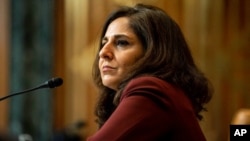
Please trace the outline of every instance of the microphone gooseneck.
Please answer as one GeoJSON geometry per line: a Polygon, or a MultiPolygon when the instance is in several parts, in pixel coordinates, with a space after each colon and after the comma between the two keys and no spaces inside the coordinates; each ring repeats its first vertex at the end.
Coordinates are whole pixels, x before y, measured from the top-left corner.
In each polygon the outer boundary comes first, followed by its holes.
{"type": "Polygon", "coordinates": [[[19,92],[8,95],[4,97],[0,98],[0,101],[16,95],[17,95],[29,92],[39,89],[44,88],[54,88],[62,85],[63,83],[63,79],[61,78],[53,78],[40,85],[36,87],[29,89],[19,92]]]}

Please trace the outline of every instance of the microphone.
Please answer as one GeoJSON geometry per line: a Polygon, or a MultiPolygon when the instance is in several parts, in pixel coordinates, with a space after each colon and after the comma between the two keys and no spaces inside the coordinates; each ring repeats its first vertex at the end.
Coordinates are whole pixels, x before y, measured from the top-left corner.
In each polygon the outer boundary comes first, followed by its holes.
{"type": "Polygon", "coordinates": [[[0,102],[1,101],[10,97],[21,94],[33,91],[38,89],[45,88],[54,88],[59,86],[63,84],[63,79],[61,78],[53,78],[45,82],[44,83],[39,85],[39,86],[29,89],[19,92],[8,95],[4,97],[0,98],[0,102]]]}

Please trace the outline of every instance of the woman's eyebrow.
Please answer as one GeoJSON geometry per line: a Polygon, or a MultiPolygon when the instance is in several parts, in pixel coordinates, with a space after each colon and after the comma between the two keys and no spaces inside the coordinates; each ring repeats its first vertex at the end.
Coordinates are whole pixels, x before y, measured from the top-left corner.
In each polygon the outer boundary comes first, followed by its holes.
{"type": "MultiPolygon", "coordinates": [[[[125,37],[131,39],[131,37],[126,34],[113,34],[115,35],[111,35],[115,38],[120,38],[125,37]]],[[[104,36],[103,39],[104,40],[108,39],[109,36],[104,36]]]]}
{"type": "Polygon", "coordinates": [[[125,34],[117,34],[113,36],[116,38],[124,38],[128,39],[133,40],[133,36],[125,34]]]}

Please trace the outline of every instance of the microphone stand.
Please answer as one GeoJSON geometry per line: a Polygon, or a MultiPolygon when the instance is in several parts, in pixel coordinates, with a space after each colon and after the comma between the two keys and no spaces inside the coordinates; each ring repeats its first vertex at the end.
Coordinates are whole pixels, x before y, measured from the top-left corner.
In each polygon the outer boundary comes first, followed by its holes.
{"type": "Polygon", "coordinates": [[[53,79],[49,80],[42,84],[36,87],[29,89],[19,92],[8,95],[1,98],[0,97],[0,101],[1,101],[10,97],[18,95],[29,92],[39,89],[44,88],[54,88],[58,86],[62,85],[63,81],[61,78],[51,78],[53,79]]]}
{"type": "Polygon", "coordinates": [[[0,102],[1,101],[10,97],[18,95],[29,92],[42,88],[42,86],[41,88],[42,84],[41,86],[33,88],[29,89],[19,92],[8,95],[4,97],[0,98],[0,102]]]}

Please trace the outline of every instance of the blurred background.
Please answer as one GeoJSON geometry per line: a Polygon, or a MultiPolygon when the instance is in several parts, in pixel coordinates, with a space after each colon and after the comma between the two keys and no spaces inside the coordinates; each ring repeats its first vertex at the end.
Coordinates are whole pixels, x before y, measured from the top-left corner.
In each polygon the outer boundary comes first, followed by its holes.
{"type": "Polygon", "coordinates": [[[250,7],[250,0],[0,0],[0,95],[2,97],[8,94],[36,86],[53,77],[63,77],[64,85],[52,90],[45,89],[10,98],[0,102],[0,135],[24,138],[28,140],[42,141],[55,140],[59,141],[66,140],[83,140],[96,131],[95,117],[93,113],[95,105],[97,94],[91,78],[91,69],[98,38],[103,24],[108,14],[120,5],[134,5],[134,3],[141,2],[158,6],[166,11],[180,26],[189,44],[196,63],[211,81],[214,87],[215,91],[212,101],[208,105],[208,112],[204,113],[205,119],[200,123],[208,141],[227,141],[229,134],[229,126],[236,112],[243,108],[250,108],[250,7]]]}

